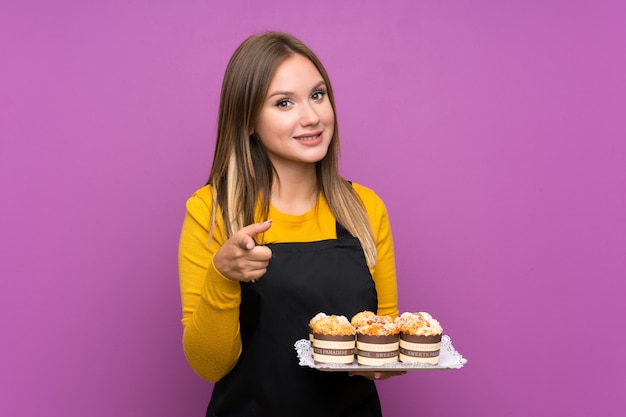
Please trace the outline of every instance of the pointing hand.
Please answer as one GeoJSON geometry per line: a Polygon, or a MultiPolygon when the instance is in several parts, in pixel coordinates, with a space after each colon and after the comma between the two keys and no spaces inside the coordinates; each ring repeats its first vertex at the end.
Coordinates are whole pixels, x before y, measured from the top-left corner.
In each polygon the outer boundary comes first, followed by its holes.
{"type": "Polygon", "coordinates": [[[257,245],[254,239],[257,235],[267,231],[271,226],[271,219],[262,223],[255,223],[242,228],[238,231],[228,240],[224,244],[215,254],[213,262],[218,271],[230,279],[244,282],[253,281],[263,276],[266,272],[269,261],[272,256],[272,252],[267,246],[257,245]]]}

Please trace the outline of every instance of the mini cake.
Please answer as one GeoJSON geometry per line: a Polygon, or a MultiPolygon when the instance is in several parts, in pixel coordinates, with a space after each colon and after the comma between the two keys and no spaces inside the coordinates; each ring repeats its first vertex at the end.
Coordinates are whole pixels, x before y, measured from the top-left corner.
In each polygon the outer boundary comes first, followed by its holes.
{"type": "Polygon", "coordinates": [[[356,314],[356,315],[352,317],[351,322],[352,326],[356,329],[362,325],[365,324],[366,320],[370,318],[376,317],[375,313],[371,311],[363,311],[356,314]]]}
{"type": "Polygon", "coordinates": [[[355,340],[355,330],[346,317],[338,315],[327,315],[324,313],[319,313],[309,322],[310,331],[312,336],[313,356],[315,364],[352,364],[354,360],[355,340]]]}
{"type": "Polygon", "coordinates": [[[308,327],[309,331],[309,339],[310,345],[311,355],[313,355],[314,342],[313,331],[312,329],[314,324],[320,319],[327,316],[324,312],[320,312],[310,320],[308,327]]]}
{"type": "Polygon", "coordinates": [[[357,349],[357,360],[360,365],[378,366],[398,361],[399,346],[398,335],[399,332],[393,320],[387,316],[378,316],[371,312],[362,312],[353,317],[352,324],[356,327],[357,339],[356,345],[357,349]]]}
{"type": "Polygon", "coordinates": [[[402,362],[415,362],[429,364],[438,364],[442,333],[443,331],[439,322],[432,317],[429,313],[423,312],[412,313],[406,312],[397,318],[395,322],[400,332],[399,351],[399,360],[402,362]]]}

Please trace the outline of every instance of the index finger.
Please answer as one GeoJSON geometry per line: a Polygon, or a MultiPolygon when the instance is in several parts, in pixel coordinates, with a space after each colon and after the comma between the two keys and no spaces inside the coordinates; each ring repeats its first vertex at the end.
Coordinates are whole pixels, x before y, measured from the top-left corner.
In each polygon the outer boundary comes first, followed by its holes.
{"type": "Polygon", "coordinates": [[[271,226],[272,220],[267,220],[262,223],[257,223],[251,224],[240,229],[237,233],[244,236],[241,240],[237,240],[238,246],[243,249],[252,250],[256,245],[254,238],[259,234],[263,233],[268,230],[271,226]]]}

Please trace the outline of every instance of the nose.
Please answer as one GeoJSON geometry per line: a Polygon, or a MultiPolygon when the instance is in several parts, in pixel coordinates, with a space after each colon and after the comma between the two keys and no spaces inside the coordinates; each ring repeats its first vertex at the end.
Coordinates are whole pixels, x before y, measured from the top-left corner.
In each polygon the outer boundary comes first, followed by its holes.
{"type": "Polygon", "coordinates": [[[318,124],[320,119],[319,115],[317,111],[312,103],[303,104],[300,110],[301,114],[300,115],[300,122],[302,126],[313,126],[318,124]]]}

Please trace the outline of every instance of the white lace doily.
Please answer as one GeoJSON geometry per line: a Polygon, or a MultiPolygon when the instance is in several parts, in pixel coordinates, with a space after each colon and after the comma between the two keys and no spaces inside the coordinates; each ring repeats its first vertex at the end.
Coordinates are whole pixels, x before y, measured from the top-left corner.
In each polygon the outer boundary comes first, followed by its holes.
{"type": "Polygon", "coordinates": [[[324,371],[340,371],[361,370],[365,369],[372,371],[397,369],[408,370],[435,370],[458,369],[467,363],[467,359],[463,358],[461,354],[455,350],[448,335],[443,335],[441,342],[439,361],[437,365],[430,364],[398,362],[379,366],[367,366],[359,365],[355,359],[352,365],[336,364],[315,364],[311,354],[311,350],[310,341],[306,339],[301,339],[295,342],[294,346],[298,356],[300,366],[306,366],[324,371]]]}

